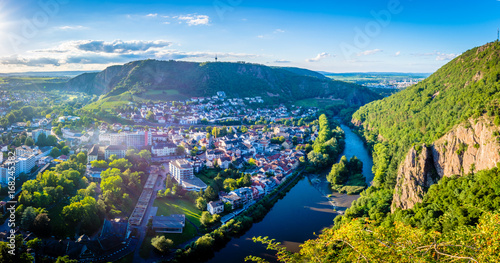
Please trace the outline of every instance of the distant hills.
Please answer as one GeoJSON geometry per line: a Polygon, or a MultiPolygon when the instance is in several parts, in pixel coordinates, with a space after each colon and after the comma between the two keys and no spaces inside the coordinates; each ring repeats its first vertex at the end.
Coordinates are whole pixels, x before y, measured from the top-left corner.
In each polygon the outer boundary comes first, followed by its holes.
{"type": "Polygon", "coordinates": [[[315,99],[330,100],[334,103],[342,102],[350,106],[359,106],[381,98],[379,95],[360,85],[332,80],[319,73],[305,69],[286,67],[270,67],[258,64],[221,62],[205,63],[174,61],[144,60],[131,62],[120,66],[111,66],[100,72],[82,74],[68,81],[66,89],[99,95],[104,100],[117,102],[130,100],[134,101],[147,100],[179,100],[192,97],[213,96],[218,91],[224,91],[229,97],[246,97],[261,96],[265,101],[275,103],[287,103],[305,99],[315,99]]]}

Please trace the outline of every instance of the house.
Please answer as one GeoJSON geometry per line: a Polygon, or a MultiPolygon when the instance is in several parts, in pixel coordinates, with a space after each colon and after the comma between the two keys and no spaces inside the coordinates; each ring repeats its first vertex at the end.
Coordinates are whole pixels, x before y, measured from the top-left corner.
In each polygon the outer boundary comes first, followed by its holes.
{"type": "Polygon", "coordinates": [[[251,188],[249,187],[241,187],[243,188],[239,188],[230,192],[229,195],[234,195],[238,196],[241,200],[242,203],[245,204],[253,200],[253,193],[251,188]]]}
{"type": "Polygon", "coordinates": [[[127,148],[123,145],[110,145],[105,148],[105,159],[107,160],[109,159],[111,155],[116,155],[118,159],[123,158],[125,158],[127,148]]]}
{"type": "Polygon", "coordinates": [[[219,214],[223,212],[224,210],[224,203],[221,201],[210,201],[207,205],[207,209],[212,215],[215,214],[219,214]]]}
{"type": "Polygon", "coordinates": [[[152,153],[154,156],[158,156],[158,157],[175,155],[175,154],[177,147],[174,143],[169,142],[167,143],[159,143],[153,146],[152,147],[152,153]]]}
{"type": "Polygon", "coordinates": [[[218,164],[220,168],[224,169],[228,169],[229,168],[229,164],[231,164],[231,158],[227,157],[222,157],[217,159],[217,164],[218,164]]]}
{"type": "Polygon", "coordinates": [[[181,234],[185,225],[185,215],[181,214],[172,214],[174,215],[166,216],[153,216],[152,219],[152,226],[153,230],[157,233],[179,233],[181,234]]]}
{"type": "Polygon", "coordinates": [[[234,209],[241,206],[242,204],[242,200],[238,195],[234,194],[219,194],[220,198],[221,201],[225,203],[230,203],[232,207],[232,209],[234,209]]]}
{"type": "Polygon", "coordinates": [[[93,161],[98,160],[99,148],[99,146],[97,145],[93,145],[89,152],[88,151],[87,158],[87,163],[89,163],[93,161]]]}
{"type": "Polygon", "coordinates": [[[225,155],[224,151],[217,149],[213,150],[207,150],[206,153],[206,157],[207,159],[212,161],[212,160],[223,157],[225,155]]]}
{"type": "Polygon", "coordinates": [[[282,145],[285,149],[289,149],[293,148],[293,143],[288,140],[286,140],[286,141],[282,143],[282,145]]]}
{"type": "Polygon", "coordinates": [[[92,168],[92,167],[87,169],[87,175],[91,181],[96,182],[100,182],[101,180],[101,173],[107,169],[101,168],[92,168]]]}

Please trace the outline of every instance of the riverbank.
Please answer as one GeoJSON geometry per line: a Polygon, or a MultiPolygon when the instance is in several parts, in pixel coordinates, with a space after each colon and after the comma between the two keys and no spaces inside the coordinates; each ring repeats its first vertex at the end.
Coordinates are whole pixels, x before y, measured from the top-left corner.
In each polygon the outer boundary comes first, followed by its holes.
{"type": "Polygon", "coordinates": [[[234,238],[242,236],[251,228],[254,223],[260,222],[273,207],[276,202],[285,196],[287,192],[295,186],[302,178],[302,170],[295,172],[274,190],[245,211],[213,231],[201,237],[189,244],[183,249],[177,250],[174,257],[174,262],[201,262],[210,259],[213,254],[216,250],[224,248],[226,244],[234,238]]]}

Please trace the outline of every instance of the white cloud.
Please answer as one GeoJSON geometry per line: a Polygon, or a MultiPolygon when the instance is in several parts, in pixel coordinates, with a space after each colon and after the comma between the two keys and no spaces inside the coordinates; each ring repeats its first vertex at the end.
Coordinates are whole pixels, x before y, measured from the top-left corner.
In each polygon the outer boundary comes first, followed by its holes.
{"type": "Polygon", "coordinates": [[[60,64],[59,60],[55,58],[45,57],[20,57],[16,55],[13,56],[0,58],[0,64],[5,65],[15,65],[19,66],[20,65],[29,66],[40,67],[38,66],[50,65],[59,66],[60,64]]]}
{"type": "Polygon", "coordinates": [[[449,53],[445,53],[434,51],[435,52],[423,53],[416,53],[412,54],[412,55],[420,57],[423,56],[435,56],[435,60],[438,61],[444,61],[451,60],[457,57],[460,54],[449,53]]]}
{"type": "Polygon", "coordinates": [[[361,52],[358,53],[357,56],[366,56],[375,54],[384,51],[380,49],[374,49],[372,50],[368,50],[361,52]]]}
{"type": "Polygon", "coordinates": [[[307,62],[318,62],[323,59],[332,56],[328,53],[324,52],[319,54],[315,57],[310,59],[306,59],[307,62]]]}
{"type": "Polygon", "coordinates": [[[147,51],[154,48],[160,48],[169,47],[173,43],[163,40],[147,41],[137,40],[127,41],[117,40],[110,42],[96,40],[90,41],[73,41],[69,44],[73,44],[75,48],[79,50],[93,52],[116,53],[128,53],[136,51],[147,51]]]}
{"type": "Polygon", "coordinates": [[[81,30],[88,29],[88,27],[86,27],[79,25],[75,25],[77,26],[65,26],[55,27],[56,29],[61,30],[81,30]]]}
{"type": "Polygon", "coordinates": [[[397,51],[395,54],[395,56],[400,56],[401,52],[402,51],[397,51]]]}
{"type": "Polygon", "coordinates": [[[205,15],[195,15],[189,14],[191,15],[183,15],[172,17],[179,20],[179,24],[180,23],[184,22],[190,26],[207,25],[209,25],[210,20],[209,16],[205,15]]]}
{"type": "Polygon", "coordinates": [[[156,17],[159,15],[156,13],[151,13],[147,15],[145,16],[147,17],[156,17]]]}
{"type": "Polygon", "coordinates": [[[437,52],[436,60],[439,61],[451,60],[457,57],[458,55],[459,54],[454,54],[452,53],[448,54],[437,52]]]}
{"type": "Polygon", "coordinates": [[[170,22],[166,21],[164,22],[162,23],[164,24],[168,24],[166,25],[171,24],[170,22]]]}
{"type": "Polygon", "coordinates": [[[277,33],[284,33],[285,31],[281,29],[277,29],[273,32],[276,34],[277,33]]]}
{"type": "Polygon", "coordinates": [[[261,38],[262,39],[266,37],[263,35],[258,35],[257,38],[261,38]]]}
{"type": "Polygon", "coordinates": [[[77,41],[68,41],[50,49],[37,50],[29,51],[21,56],[0,57],[0,65],[10,68],[17,68],[21,67],[23,71],[26,67],[45,68],[63,68],[88,67],[100,68],[104,65],[116,64],[120,64],[135,60],[152,59],[168,60],[173,59],[212,59],[217,55],[219,59],[233,60],[241,60],[245,58],[255,58],[259,56],[257,55],[243,53],[221,52],[206,52],[200,51],[188,52],[171,49],[172,43],[164,40],[146,41],[133,40],[129,41],[116,40],[108,42],[99,40],[81,40],[77,41]]]}
{"type": "Polygon", "coordinates": [[[275,60],[274,63],[290,63],[292,62],[287,60],[281,59],[277,59],[279,60],[275,60]]]}

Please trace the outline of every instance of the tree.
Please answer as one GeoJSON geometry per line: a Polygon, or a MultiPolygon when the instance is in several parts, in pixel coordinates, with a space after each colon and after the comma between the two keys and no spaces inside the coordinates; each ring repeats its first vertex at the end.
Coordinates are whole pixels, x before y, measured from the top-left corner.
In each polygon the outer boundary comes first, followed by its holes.
{"type": "Polygon", "coordinates": [[[57,144],[57,137],[53,135],[49,135],[48,137],[47,135],[46,141],[46,145],[49,146],[56,146],[57,144]]]}
{"type": "Polygon", "coordinates": [[[25,145],[29,146],[33,146],[34,145],[34,141],[31,137],[27,137],[25,141],[25,145]]]}
{"type": "Polygon", "coordinates": [[[81,152],[77,154],[77,161],[82,164],[86,164],[87,162],[87,154],[86,156],[85,152],[81,152]]]}
{"type": "Polygon", "coordinates": [[[185,149],[182,145],[178,145],[176,149],[176,155],[184,155],[185,153],[185,149]]]}
{"type": "Polygon", "coordinates": [[[138,154],[139,157],[149,162],[151,159],[151,152],[147,150],[141,150],[138,154]]]}
{"type": "Polygon", "coordinates": [[[215,190],[214,190],[212,186],[208,186],[205,191],[204,194],[204,198],[205,196],[206,200],[213,201],[218,199],[218,195],[215,190]]]}
{"type": "Polygon", "coordinates": [[[200,210],[205,210],[207,206],[207,201],[202,197],[198,197],[196,200],[196,207],[200,210]]]}
{"type": "Polygon", "coordinates": [[[60,156],[61,154],[60,150],[56,147],[53,147],[50,152],[49,155],[54,158],[56,158],[60,156]]]}
{"type": "Polygon", "coordinates": [[[154,120],[154,116],[155,117],[153,112],[152,111],[148,111],[146,117],[147,120],[152,121],[154,120]]]}
{"type": "Polygon", "coordinates": [[[200,223],[204,226],[207,226],[211,224],[212,222],[212,218],[211,214],[207,211],[203,211],[200,219],[200,223]]]}
{"type": "Polygon", "coordinates": [[[333,165],[331,170],[328,176],[327,175],[327,180],[331,183],[335,185],[340,185],[344,184],[347,180],[349,175],[349,171],[346,164],[347,164],[347,160],[345,156],[343,156],[340,162],[336,164],[333,165]]]}
{"type": "Polygon", "coordinates": [[[257,161],[253,158],[251,158],[248,160],[248,164],[252,166],[256,166],[257,165],[257,161]]]}
{"type": "Polygon", "coordinates": [[[39,135],[37,139],[36,145],[40,146],[41,147],[46,146],[47,144],[47,136],[43,133],[39,134],[39,135]]]}
{"type": "Polygon", "coordinates": [[[174,244],[172,240],[168,239],[164,236],[157,236],[153,238],[152,238],[151,242],[152,246],[156,248],[159,252],[163,253],[167,253],[173,246],[173,244],[174,244]]]}
{"type": "Polygon", "coordinates": [[[132,167],[132,165],[127,159],[121,158],[122,159],[117,159],[108,164],[110,168],[116,168],[121,170],[122,172],[132,167]]]}
{"type": "Polygon", "coordinates": [[[21,220],[21,225],[24,229],[31,230],[33,226],[34,221],[37,215],[37,214],[34,208],[30,206],[24,210],[21,220]]]}
{"type": "Polygon", "coordinates": [[[228,178],[224,180],[223,184],[224,188],[226,191],[227,192],[233,191],[233,190],[237,189],[237,181],[235,179],[231,178],[228,178]]]}
{"type": "Polygon", "coordinates": [[[33,230],[37,235],[42,236],[48,236],[50,233],[50,220],[47,213],[41,213],[37,215],[33,223],[33,230]]]}
{"type": "Polygon", "coordinates": [[[78,263],[78,260],[68,258],[70,257],[66,255],[67,256],[59,256],[56,261],[56,263],[78,263]]]}
{"type": "Polygon", "coordinates": [[[102,160],[93,160],[95,161],[91,161],[91,167],[96,168],[106,168],[104,169],[108,168],[108,163],[106,161],[102,160]]]}
{"type": "Polygon", "coordinates": [[[68,155],[70,151],[70,148],[68,146],[64,146],[61,150],[61,154],[64,155],[68,155]]]}

